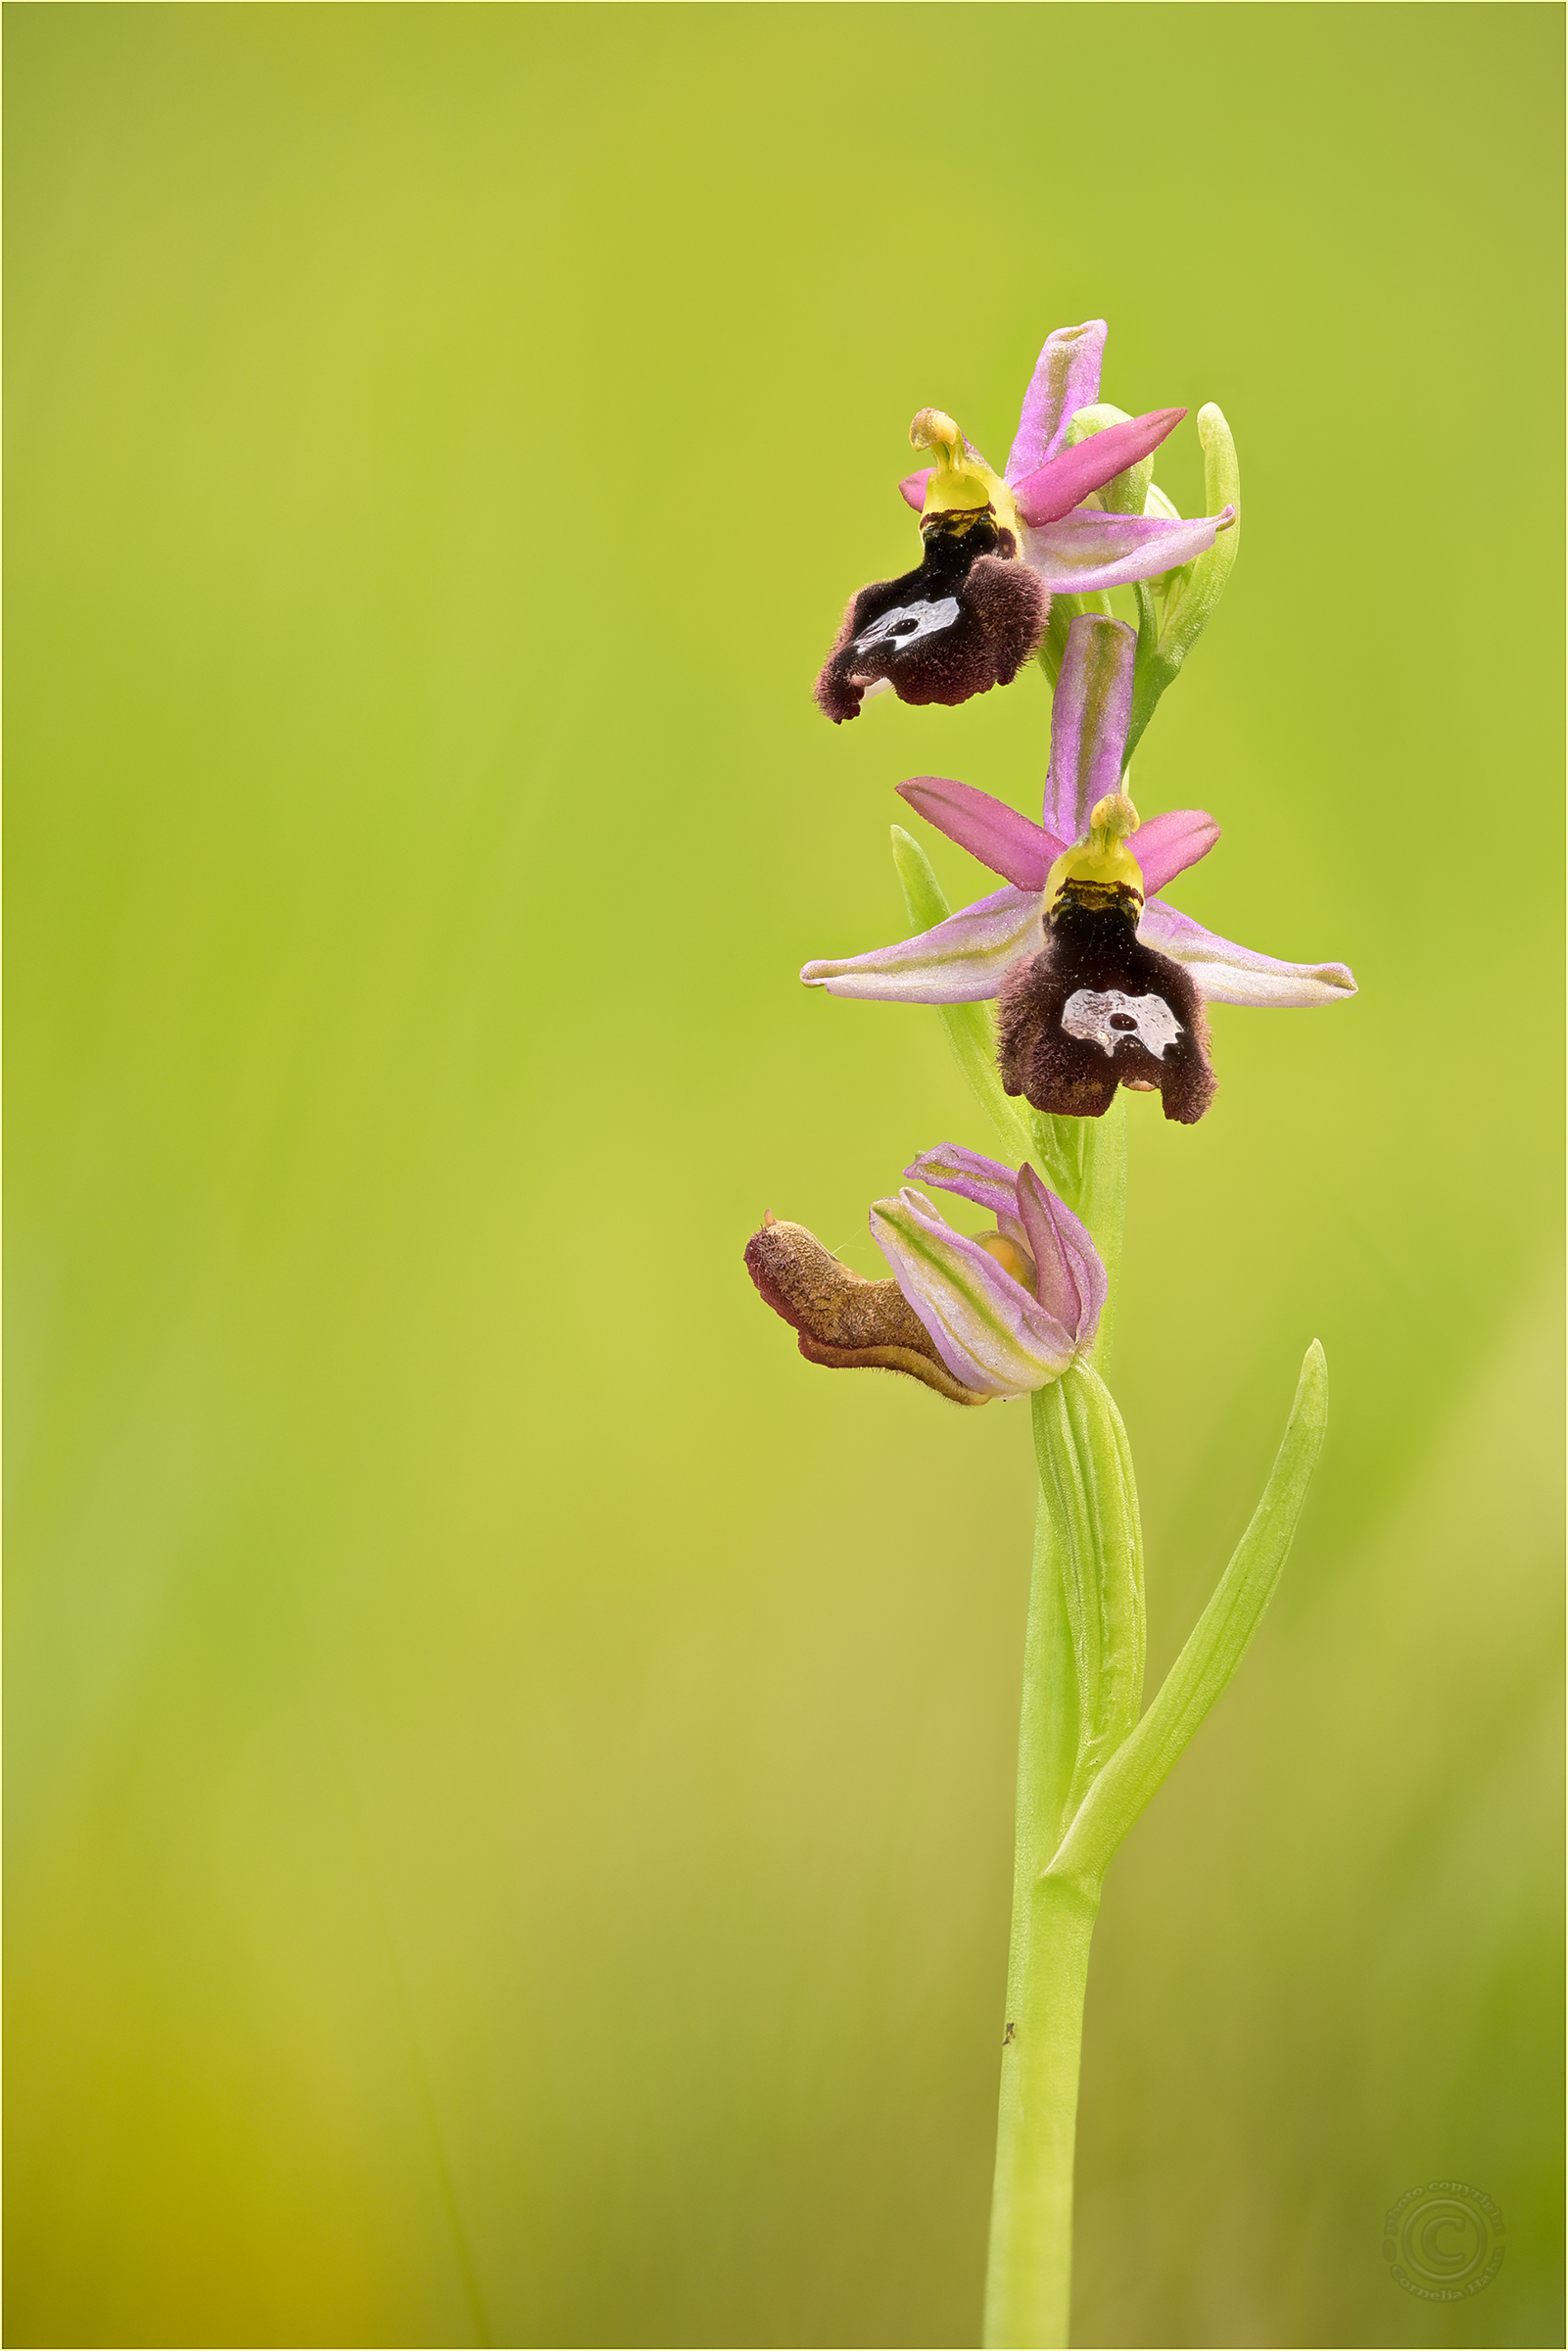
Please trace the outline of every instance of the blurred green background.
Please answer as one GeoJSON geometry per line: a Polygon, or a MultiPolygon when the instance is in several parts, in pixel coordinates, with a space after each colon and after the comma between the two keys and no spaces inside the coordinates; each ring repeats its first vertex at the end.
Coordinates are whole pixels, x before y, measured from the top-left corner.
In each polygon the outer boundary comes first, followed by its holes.
{"type": "MultiPolygon", "coordinates": [[[[1214,1018],[1221,1093],[1199,1130],[1134,1102],[1124,1306],[1113,1374],[1139,1459],[1150,1559],[1151,1676],[1163,1672],[1246,1522],[1302,1357],[1321,1335],[1333,1381],[1331,1444],[1280,1599],[1242,1677],[1113,1869],[1090,1983],[1074,2335],[1081,2344],[1543,2344],[1560,2341],[1558,1529],[1560,16],[1555,7],[25,7],[9,12],[12,1211],[9,2341],[18,2344],[959,2345],[976,2339],[1011,1868],[1012,1769],[1032,1505],[1027,1423],[1000,1407],[976,1418],[912,1386],[807,1367],[740,1266],[744,1236],[770,1204],[873,1271],[866,1203],[920,1146],[987,1142],[932,1015],[832,1002],[793,978],[904,927],[885,832],[901,776],[941,772],[1038,808],[1049,696],[1036,675],[954,713],[879,702],[833,731],[807,693],[844,598],[914,558],[895,485],[920,405],[954,411],[994,457],[1046,331],[1102,313],[1112,321],[1105,394],[1128,409],[1218,399],[1240,446],[1247,540],[1222,610],[1139,755],[1144,808],[1204,805],[1226,827],[1179,902],[1231,936],[1352,963],[1362,993],[1326,1013],[1214,1018]],[[1405,2295],[1381,2258],[1382,2215],[1406,2187],[1459,2178],[1502,2208],[1500,2275],[1456,2312],[1405,2295]]],[[[1189,421],[1159,476],[1189,512],[1202,470],[1189,421]]],[[[934,854],[956,901],[990,886],[957,849],[934,854]]]]}

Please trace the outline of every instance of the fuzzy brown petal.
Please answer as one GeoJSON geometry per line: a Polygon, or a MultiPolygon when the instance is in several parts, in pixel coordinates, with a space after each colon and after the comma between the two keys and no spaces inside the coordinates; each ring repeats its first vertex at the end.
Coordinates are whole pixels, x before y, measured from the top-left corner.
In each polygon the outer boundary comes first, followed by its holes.
{"type": "Polygon", "coordinates": [[[998,1006],[998,1064],[1005,1091],[1056,1116],[1102,1117],[1121,1082],[1161,1092],[1165,1119],[1192,1125],[1203,1116],[1215,1092],[1203,1004],[1186,969],[1137,939],[1135,906],[1094,902],[1114,895],[1083,885],[1084,903],[1065,902],[1046,921],[1042,952],[1014,963],[1003,980],[998,1006]]]}
{"type": "Polygon", "coordinates": [[[799,1351],[807,1360],[832,1367],[881,1367],[912,1376],[957,1404],[980,1405],[991,1399],[958,1381],[942,1361],[928,1333],[893,1279],[872,1280],[843,1266],[805,1226],[770,1219],[748,1241],[744,1255],[748,1272],[765,1302],[797,1331],[799,1351]]]}
{"type": "Polygon", "coordinates": [[[864,693],[874,684],[887,683],[906,703],[956,705],[996,686],[1010,684],[1043,640],[1050,596],[1029,566],[1018,558],[1014,537],[988,514],[957,532],[923,525],[923,561],[917,569],[893,580],[872,583],[853,599],[814,690],[819,705],[835,724],[857,715],[864,693]]]}

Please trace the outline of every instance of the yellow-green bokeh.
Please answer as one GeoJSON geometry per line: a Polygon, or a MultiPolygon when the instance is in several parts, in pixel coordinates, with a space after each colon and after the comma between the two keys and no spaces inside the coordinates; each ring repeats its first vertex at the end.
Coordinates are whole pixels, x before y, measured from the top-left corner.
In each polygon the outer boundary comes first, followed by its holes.
{"type": "MultiPolygon", "coordinates": [[[[1191,1133],[1134,1103],[1125,1295],[1114,1370],[1143,1479],[1154,1672],[1173,1655],[1256,1496],[1310,1336],[1333,1377],[1330,1448],[1282,1596],[1243,1675],[1112,1871],[1087,2012],[1075,2337],[1084,2344],[1539,2344],[1559,2340],[1557,1736],[1560,13],[1550,6],[17,7],[9,15],[12,1381],[10,2341],[17,2344],[954,2344],[976,2333],[1009,1908],[1013,1749],[1032,1490],[1026,1418],[806,1367],[744,1281],[739,1248],[766,1204],[872,1267],[863,1212],[920,1146],[987,1140],[927,1014],[808,995],[796,965],[895,936],[891,784],[924,770],[1036,801],[1049,698],[1038,675],[954,713],[878,703],[834,732],[805,691],[850,590],[910,560],[905,421],[934,401],[996,456],[1046,329],[1108,315],[1107,396],[1127,408],[1219,400],[1241,447],[1247,538],[1224,606],[1139,753],[1142,805],[1212,808],[1226,839],[1176,895],[1223,933],[1357,970],[1360,999],[1318,1015],[1217,1012],[1218,1101],[1191,1133]],[[1383,2210],[1429,2178],[1471,2181],[1507,2216],[1501,2275],[1457,2312],[1402,2294],[1381,2256],[1383,2210]]],[[[1160,475],[1188,511],[1202,479],[1189,422],[1160,475]]],[[[984,877],[938,845],[955,898],[984,877]]]]}

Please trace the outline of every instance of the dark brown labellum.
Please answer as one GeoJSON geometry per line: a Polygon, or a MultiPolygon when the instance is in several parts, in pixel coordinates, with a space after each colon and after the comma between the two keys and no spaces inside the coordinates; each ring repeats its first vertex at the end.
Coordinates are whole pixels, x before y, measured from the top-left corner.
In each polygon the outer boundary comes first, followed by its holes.
{"type": "Polygon", "coordinates": [[[1137,940],[1138,900],[1132,890],[1069,882],[1045,925],[1045,944],[1039,955],[1011,967],[1000,991],[998,1060],[1005,1089],[1045,1112],[1077,1117],[1102,1117],[1121,1081],[1161,1092],[1165,1119],[1191,1125],[1202,1117],[1216,1088],[1208,1061],[1208,1031],[1196,985],[1181,965],[1137,940]]]}
{"type": "Polygon", "coordinates": [[[870,1280],[839,1263],[806,1227],[770,1218],[748,1242],[744,1253],[747,1270],[764,1301],[798,1332],[799,1352],[810,1361],[832,1367],[876,1367],[906,1373],[958,1404],[980,1405],[988,1396],[962,1385],[943,1363],[930,1336],[893,1279],[870,1280]]]}
{"type": "Polygon", "coordinates": [[[897,579],[867,586],[854,598],[814,692],[819,704],[835,723],[857,716],[866,688],[884,679],[905,702],[956,704],[1013,679],[1041,643],[1050,600],[1036,574],[1017,558],[1015,539],[988,510],[935,516],[923,527],[925,552],[921,566],[897,579]]]}

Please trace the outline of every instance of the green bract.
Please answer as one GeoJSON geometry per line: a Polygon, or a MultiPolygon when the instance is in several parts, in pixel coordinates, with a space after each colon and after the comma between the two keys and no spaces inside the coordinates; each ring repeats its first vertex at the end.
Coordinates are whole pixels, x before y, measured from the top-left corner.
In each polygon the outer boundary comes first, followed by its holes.
{"type": "Polygon", "coordinates": [[[1140,620],[1132,716],[1125,748],[1129,759],[1164,692],[1173,680],[1216,608],[1239,552],[1241,517],[1239,471],[1234,442],[1220,408],[1210,403],[1199,410],[1197,425],[1205,456],[1206,496],[1235,509],[1233,527],[1216,538],[1211,550],[1164,580],[1136,584],[1140,620]]]}

